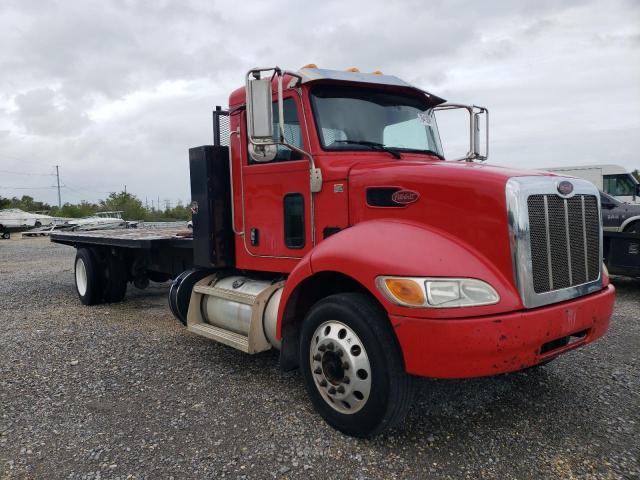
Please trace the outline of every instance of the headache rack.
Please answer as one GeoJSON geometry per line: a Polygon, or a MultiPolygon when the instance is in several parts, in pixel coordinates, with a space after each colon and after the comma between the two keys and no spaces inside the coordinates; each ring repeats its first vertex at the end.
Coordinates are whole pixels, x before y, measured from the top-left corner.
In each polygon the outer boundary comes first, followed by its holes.
{"type": "Polygon", "coordinates": [[[221,106],[216,106],[213,112],[213,142],[214,146],[229,146],[230,129],[229,120],[229,110],[223,110],[221,106]]]}

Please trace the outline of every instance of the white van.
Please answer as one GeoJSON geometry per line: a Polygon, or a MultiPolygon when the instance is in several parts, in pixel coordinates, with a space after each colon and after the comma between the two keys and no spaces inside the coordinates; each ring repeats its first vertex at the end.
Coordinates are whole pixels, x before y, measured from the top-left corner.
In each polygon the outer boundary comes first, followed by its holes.
{"type": "Polygon", "coordinates": [[[623,167],[617,165],[607,164],[597,164],[593,165],[543,168],[538,169],[564,175],[578,177],[592,182],[599,189],[623,202],[640,204],[640,185],[633,175],[623,167]]]}

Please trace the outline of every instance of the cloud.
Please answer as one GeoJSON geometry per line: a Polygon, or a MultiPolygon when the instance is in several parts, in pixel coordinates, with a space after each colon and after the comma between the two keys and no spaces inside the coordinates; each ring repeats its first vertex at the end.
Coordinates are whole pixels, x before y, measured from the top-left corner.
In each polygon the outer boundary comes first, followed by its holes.
{"type": "Polygon", "coordinates": [[[69,136],[78,134],[91,123],[86,112],[77,107],[69,105],[65,98],[60,98],[52,88],[38,88],[17,95],[14,99],[17,109],[13,114],[17,124],[23,126],[27,133],[36,135],[69,136]]]}
{"type": "MultiPolygon", "coordinates": [[[[0,164],[3,170],[50,173],[53,164],[60,164],[68,200],[97,199],[122,186],[144,198],[189,199],[187,148],[211,142],[211,108],[226,104],[230,92],[241,84],[249,67],[276,64],[293,70],[311,61],[325,68],[359,67],[364,71],[381,69],[453,101],[486,104],[492,112],[492,162],[506,165],[539,166],[541,151],[547,164],[606,160],[632,167],[640,166],[635,157],[640,145],[640,7],[636,1],[611,0],[604,9],[599,2],[544,0],[535,2],[403,1],[246,2],[199,0],[144,2],[121,0],[20,1],[4,0],[0,8],[0,164]]],[[[55,190],[33,190],[45,200],[56,201],[55,190]]],[[[24,191],[1,189],[1,196],[22,195],[24,191]]]]}

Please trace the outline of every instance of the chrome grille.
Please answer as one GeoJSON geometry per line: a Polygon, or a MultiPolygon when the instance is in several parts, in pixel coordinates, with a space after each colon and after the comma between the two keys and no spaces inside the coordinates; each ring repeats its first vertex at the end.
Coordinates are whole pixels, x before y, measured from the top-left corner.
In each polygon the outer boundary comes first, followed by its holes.
{"type": "Polygon", "coordinates": [[[602,289],[601,277],[602,237],[598,191],[594,185],[582,179],[545,175],[510,177],[505,188],[514,279],[525,307],[532,308],[563,301],[592,293],[602,289]],[[564,180],[574,185],[573,195],[565,197],[558,195],[558,184],[564,180]]]}
{"type": "Polygon", "coordinates": [[[538,194],[529,196],[527,200],[530,238],[533,285],[536,294],[567,288],[596,280],[599,276],[599,230],[600,220],[598,214],[597,198],[592,195],[576,195],[570,198],[563,198],[554,194],[538,194]]]}

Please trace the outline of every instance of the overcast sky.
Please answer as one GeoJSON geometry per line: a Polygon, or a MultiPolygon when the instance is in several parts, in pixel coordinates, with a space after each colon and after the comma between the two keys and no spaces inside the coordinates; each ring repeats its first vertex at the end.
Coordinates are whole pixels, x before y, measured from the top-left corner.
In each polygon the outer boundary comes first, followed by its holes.
{"type": "Polygon", "coordinates": [[[491,111],[491,163],[523,167],[615,162],[631,169],[640,167],[640,1],[612,0],[596,2],[538,1],[287,1],[174,1],[3,0],[0,4],[0,196],[28,195],[56,204],[54,165],[60,165],[63,201],[96,200],[125,187],[143,200],[189,201],[188,147],[211,143],[211,109],[216,105],[227,105],[228,93],[240,85],[249,67],[278,65],[293,70],[312,62],[324,68],[343,69],[357,65],[362,71],[383,70],[452,101],[486,105],[491,111]]]}

